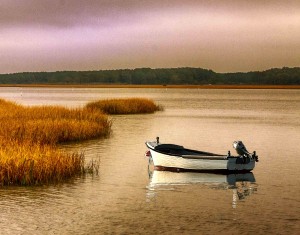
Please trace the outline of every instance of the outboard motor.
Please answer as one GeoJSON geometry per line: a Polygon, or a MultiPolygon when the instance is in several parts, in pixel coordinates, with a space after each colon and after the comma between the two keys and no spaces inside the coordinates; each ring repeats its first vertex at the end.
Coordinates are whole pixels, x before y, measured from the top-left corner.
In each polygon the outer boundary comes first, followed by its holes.
{"type": "Polygon", "coordinates": [[[251,158],[251,154],[248,151],[245,146],[242,142],[243,141],[234,141],[233,144],[233,146],[238,154],[241,156],[250,156],[251,158]]]}

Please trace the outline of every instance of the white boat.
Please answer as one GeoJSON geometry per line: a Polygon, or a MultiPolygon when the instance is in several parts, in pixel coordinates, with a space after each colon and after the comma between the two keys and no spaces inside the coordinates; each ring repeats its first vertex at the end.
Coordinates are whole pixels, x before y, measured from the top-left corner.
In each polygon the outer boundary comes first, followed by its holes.
{"type": "Polygon", "coordinates": [[[150,158],[153,162],[155,170],[186,171],[206,171],[210,172],[219,171],[248,172],[253,170],[258,159],[255,150],[253,153],[249,153],[246,149],[242,141],[234,141],[233,146],[236,150],[239,156],[231,156],[230,152],[229,150],[227,155],[223,155],[212,153],[189,149],[187,149],[182,146],[174,144],[163,144],[159,142],[158,136],[156,141],[152,141],[146,142],[146,146],[147,146],[149,150],[148,154],[150,158]]]}

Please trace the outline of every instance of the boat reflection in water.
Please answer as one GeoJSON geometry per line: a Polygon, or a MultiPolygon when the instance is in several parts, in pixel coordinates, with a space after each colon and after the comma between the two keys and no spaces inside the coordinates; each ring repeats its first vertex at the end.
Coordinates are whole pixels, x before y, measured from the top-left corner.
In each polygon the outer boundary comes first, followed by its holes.
{"type": "Polygon", "coordinates": [[[182,172],[160,171],[152,169],[149,165],[148,172],[150,181],[148,187],[148,191],[147,195],[148,199],[155,197],[156,192],[160,190],[175,190],[172,186],[181,185],[202,184],[200,185],[221,190],[233,190],[232,207],[236,208],[238,201],[244,199],[254,193],[257,189],[256,187],[254,174],[252,172],[236,174],[219,174],[211,173],[189,172],[182,172]]]}

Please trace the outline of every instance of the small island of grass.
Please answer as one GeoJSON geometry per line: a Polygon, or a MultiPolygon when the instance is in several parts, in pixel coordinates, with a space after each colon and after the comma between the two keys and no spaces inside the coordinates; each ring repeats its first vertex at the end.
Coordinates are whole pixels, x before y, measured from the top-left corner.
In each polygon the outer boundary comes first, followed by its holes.
{"type": "Polygon", "coordinates": [[[86,108],[93,110],[99,110],[107,114],[115,115],[118,114],[141,114],[154,113],[155,111],[159,111],[163,109],[162,107],[154,103],[152,100],[144,98],[125,98],[121,99],[110,99],[102,100],[91,102],[86,105],[86,108]]]}

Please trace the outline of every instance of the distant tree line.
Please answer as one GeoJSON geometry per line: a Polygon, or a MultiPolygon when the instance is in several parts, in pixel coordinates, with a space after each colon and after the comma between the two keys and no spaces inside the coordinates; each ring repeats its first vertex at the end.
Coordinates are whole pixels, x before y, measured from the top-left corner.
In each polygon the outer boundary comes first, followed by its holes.
{"type": "Polygon", "coordinates": [[[185,84],[196,85],[212,84],[227,85],[241,84],[250,85],[300,85],[300,67],[290,68],[285,67],[281,68],[275,68],[260,72],[217,73],[211,70],[199,68],[192,68],[187,67],[183,68],[169,68],[155,69],[147,68],[127,69],[111,70],[89,71],[68,71],[46,72],[29,72],[6,74],[0,74],[0,84],[135,84],[152,85],[156,84],[167,85],[176,84],[181,85],[185,84]]]}

